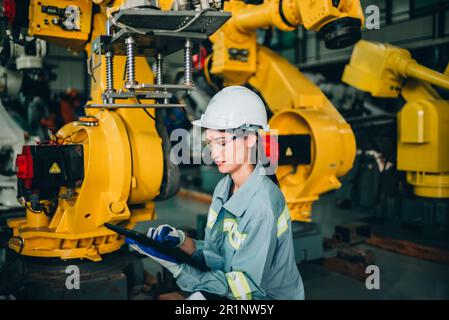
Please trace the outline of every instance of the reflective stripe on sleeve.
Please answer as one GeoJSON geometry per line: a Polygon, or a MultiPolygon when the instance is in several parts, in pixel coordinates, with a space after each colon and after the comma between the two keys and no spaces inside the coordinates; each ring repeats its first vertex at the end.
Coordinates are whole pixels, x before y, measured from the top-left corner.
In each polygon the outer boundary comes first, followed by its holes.
{"type": "Polygon", "coordinates": [[[212,208],[210,208],[207,220],[207,227],[211,230],[216,220],[218,215],[214,209],[212,208]]]}
{"type": "Polygon", "coordinates": [[[235,229],[237,229],[236,227],[233,231],[229,232],[229,241],[232,247],[237,250],[241,246],[244,241],[246,237],[246,234],[242,234],[235,229]]]}
{"type": "Polygon", "coordinates": [[[237,224],[235,220],[233,219],[224,219],[223,228],[223,232],[228,232],[232,230],[237,224]]]}
{"type": "Polygon", "coordinates": [[[235,271],[236,272],[230,272],[226,273],[226,278],[230,288],[231,288],[231,292],[234,298],[238,300],[251,300],[252,298],[251,290],[249,285],[243,273],[235,271]]]}
{"type": "Polygon", "coordinates": [[[281,214],[278,219],[277,224],[277,237],[280,237],[288,228],[288,221],[290,218],[290,216],[289,211],[287,206],[286,204],[283,211],[281,214]]]}
{"type": "Polygon", "coordinates": [[[237,224],[236,220],[232,219],[225,219],[223,225],[223,232],[228,232],[228,236],[229,242],[232,247],[237,250],[241,246],[244,241],[246,237],[246,234],[241,233],[237,231],[238,224],[237,224]]]}

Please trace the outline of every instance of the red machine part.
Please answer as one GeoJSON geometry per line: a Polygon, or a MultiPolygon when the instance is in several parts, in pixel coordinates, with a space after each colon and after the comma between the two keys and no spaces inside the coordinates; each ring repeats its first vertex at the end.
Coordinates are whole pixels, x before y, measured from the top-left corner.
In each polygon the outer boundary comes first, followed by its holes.
{"type": "Polygon", "coordinates": [[[270,163],[278,163],[279,157],[279,146],[277,140],[277,136],[273,135],[269,132],[265,133],[265,134],[261,135],[265,153],[266,157],[269,159],[270,163]]]}
{"type": "Polygon", "coordinates": [[[207,56],[207,51],[205,47],[201,46],[198,54],[193,55],[192,60],[193,58],[193,63],[195,68],[201,70],[203,69],[205,64],[205,60],[207,56]]]}
{"type": "Polygon", "coordinates": [[[25,188],[30,189],[32,186],[32,182],[34,174],[33,161],[30,148],[29,146],[23,146],[22,153],[17,156],[16,160],[17,178],[23,180],[24,186],[25,188]]]}
{"type": "Polygon", "coordinates": [[[15,0],[4,0],[4,4],[3,7],[4,7],[3,11],[4,15],[7,19],[9,24],[12,25],[16,16],[16,5],[15,0]]]}

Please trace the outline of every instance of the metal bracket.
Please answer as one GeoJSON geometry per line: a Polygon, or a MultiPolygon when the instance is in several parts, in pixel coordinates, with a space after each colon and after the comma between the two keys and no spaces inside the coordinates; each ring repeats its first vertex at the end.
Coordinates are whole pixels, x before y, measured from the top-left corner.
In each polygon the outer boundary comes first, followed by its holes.
{"type": "Polygon", "coordinates": [[[102,94],[103,99],[119,99],[117,100],[124,99],[136,98],[139,99],[170,99],[172,96],[172,94],[168,92],[139,92],[135,91],[135,92],[131,91],[127,92],[120,91],[118,92],[106,92],[102,94]]]}
{"type": "Polygon", "coordinates": [[[124,108],[122,109],[131,108],[137,109],[142,108],[184,108],[187,106],[184,104],[112,104],[106,103],[108,104],[88,104],[83,107],[86,108],[98,108],[111,109],[124,108]]]}
{"type": "Polygon", "coordinates": [[[193,90],[194,88],[195,87],[191,86],[176,84],[154,84],[140,83],[142,84],[132,85],[125,85],[125,88],[131,90],[140,90],[144,91],[161,92],[176,92],[184,90],[185,91],[193,90]]]}

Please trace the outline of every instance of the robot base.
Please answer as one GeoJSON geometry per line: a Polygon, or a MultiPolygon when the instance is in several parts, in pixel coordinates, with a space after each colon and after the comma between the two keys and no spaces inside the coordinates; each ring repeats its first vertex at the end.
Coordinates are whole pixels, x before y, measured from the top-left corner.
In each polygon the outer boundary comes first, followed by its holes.
{"type": "Polygon", "coordinates": [[[102,262],[94,262],[83,260],[69,260],[65,261],[53,259],[33,258],[18,255],[14,252],[9,251],[6,263],[7,269],[0,275],[1,289],[0,295],[12,295],[18,299],[80,299],[85,300],[108,299],[124,300],[130,298],[133,287],[144,283],[144,272],[141,260],[135,255],[128,252],[122,248],[120,251],[104,256],[102,262]]]}

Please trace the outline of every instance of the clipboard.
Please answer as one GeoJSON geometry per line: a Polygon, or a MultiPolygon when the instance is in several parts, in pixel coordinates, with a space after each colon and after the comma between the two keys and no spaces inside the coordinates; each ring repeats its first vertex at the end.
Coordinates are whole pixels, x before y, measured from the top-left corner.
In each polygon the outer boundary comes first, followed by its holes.
{"type": "Polygon", "coordinates": [[[150,247],[156,250],[165,255],[169,256],[173,258],[179,263],[185,263],[201,271],[210,271],[209,267],[204,263],[200,263],[187,254],[182,251],[178,248],[174,248],[166,246],[148,237],[144,234],[133,230],[124,228],[120,226],[108,223],[104,223],[104,226],[110,230],[115,232],[126,237],[134,240],[140,244],[144,246],[150,247]]]}

